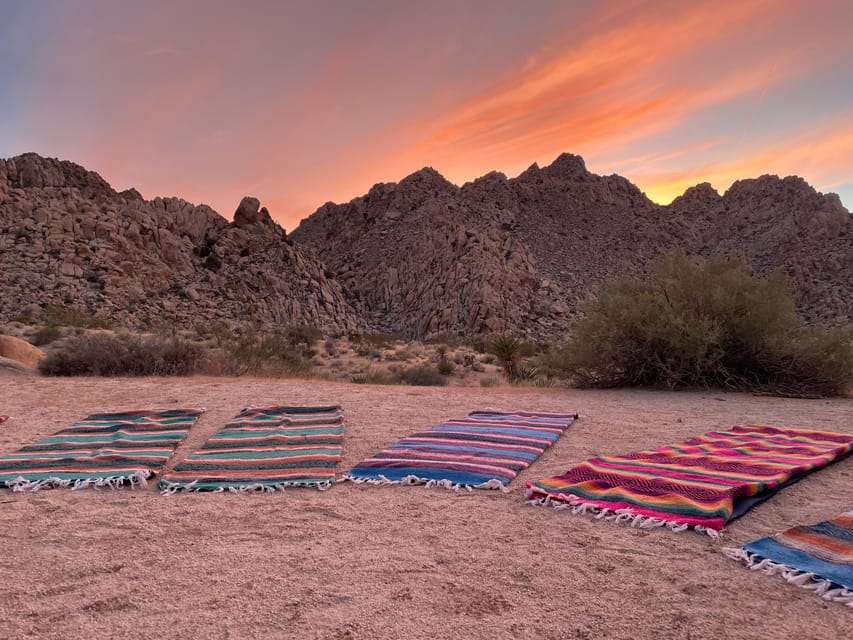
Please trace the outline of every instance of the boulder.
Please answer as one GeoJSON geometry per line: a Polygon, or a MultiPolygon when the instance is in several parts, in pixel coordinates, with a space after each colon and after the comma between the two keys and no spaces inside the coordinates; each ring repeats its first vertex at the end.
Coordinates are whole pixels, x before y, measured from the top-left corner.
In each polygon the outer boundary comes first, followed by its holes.
{"type": "Polygon", "coordinates": [[[261,221],[260,206],[260,202],[256,197],[246,196],[241,201],[233,216],[235,226],[240,227],[256,224],[261,221]]]}
{"type": "Polygon", "coordinates": [[[28,376],[37,375],[37,371],[24,365],[17,361],[0,356],[0,377],[23,376],[28,376]]]}
{"type": "Polygon", "coordinates": [[[42,350],[26,341],[16,337],[4,335],[0,335],[0,357],[6,358],[17,362],[29,368],[34,369],[45,354],[42,350]]]}

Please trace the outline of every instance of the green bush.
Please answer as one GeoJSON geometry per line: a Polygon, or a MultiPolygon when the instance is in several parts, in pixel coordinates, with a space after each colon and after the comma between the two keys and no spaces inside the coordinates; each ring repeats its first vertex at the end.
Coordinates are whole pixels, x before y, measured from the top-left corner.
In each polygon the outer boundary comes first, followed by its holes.
{"type": "Polygon", "coordinates": [[[50,353],[39,362],[39,369],[44,375],[63,376],[134,376],[163,375],[167,376],[188,375],[194,373],[200,354],[200,349],[191,343],[178,338],[165,338],[153,336],[103,334],[85,334],[73,337],[60,348],[50,353]]]}
{"type": "Polygon", "coordinates": [[[315,327],[304,325],[298,325],[289,327],[284,334],[293,346],[303,345],[308,348],[323,337],[323,331],[315,327]]]}
{"type": "Polygon", "coordinates": [[[436,345],[436,351],[439,357],[437,368],[438,373],[444,376],[450,375],[455,369],[455,364],[448,356],[448,347],[443,344],[436,345]]]}
{"type": "Polygon", "coordinates": [[[458,335],[450,333],[441,333],[429,337],[425,339],[425,344],[436,345],[442,345],[454,349],[459,348],[464,343],[464,339],[458,335]]]}
{"type": "Polygon", "coordinates": [[[94,315],[89,314],[69,306],[51,304],[46,307],[43,313],[43,319],[46,325],[61,326],[67,326],[94,329],[108,329],[112,326],[108,320],[94,315]]]}
{"type": "Polygon", "coordinates": [[[399,375],[402,382],[414,386],[447,386],[447,379],[435,369],[427,366],[421,366],[404,369],[399,375]]]}
{"type": "Polygon", "coordinates": [[[46,345],[58,339],[61,335],[61,331],[59,327],[55,325],[45,325],[38,329],[33,336],[31,342],[36,346],[41,346],[46,345]]]}
{"type": "Polygon", "coordinates": [[[441,357],[437,365],[437,370],[440,375],[447,376],[453,373],[455,366],[454,362],[450,360],[445,357],[441,357]]]}
{"type": "Polygon", "coordinates": [[[230,372],[238,376],[250,373],[263,373],[268,372],[307,375],[313,366],[309,359],[317,354],[309,348],[294,346],[290,336],[279,331],[265,333],[253,328],[242,328],[240,332],[225,340],[223,347],[231,363],[230,372]]]}
{"type": "Polygon", "coordinates": [[[733,389],[770,391],[792,395],[833,395],[841,393],[853,378],[853,339],[850,329],[806,328],[797,315],[786,277],[778,271],[763,279],[752,278],[743,259],[716,256],[703,261],[678,252],[659,257],[652,265],[652,276],[646,281],[622,277],[605,285],[597,298],[585,304],[586,318],[577,325],[572,342],[543,356],[543,364],[568,375],[582,386],[719,386],[733,389]]]}

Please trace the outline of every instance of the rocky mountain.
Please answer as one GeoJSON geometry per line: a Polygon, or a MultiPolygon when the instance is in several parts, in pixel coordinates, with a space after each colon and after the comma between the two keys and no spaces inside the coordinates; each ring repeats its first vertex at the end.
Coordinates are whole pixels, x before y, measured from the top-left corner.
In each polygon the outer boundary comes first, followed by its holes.
{"type": "Polygon", "coordinates": [[[428,167],[395,183],[381,183],[346,204],[325,203],[288,237],[255,198],[244,198],[230,223],[206,205],[195,205],[176,198],[143,199],[134,189],[117,193],[98,175],[72,163],[26,154],[0,163],[0,322],[51,303],[71,305],[133,327],[164,325],[192,326],[221,319],[281,326],[305,323],[331,331],[364,330],[402,331],[416,338],[447,332],[471,334],[510,332],[536,338],[562,337],[578,318],[577,303],[618,273],[642,274],[653,257],[676,246],[697,254],[742,252],[757,275],[780,268],[789,274],[801,311],[810,319],[849,323],[853,317],[853,218],[834,194],[821,195],[800,178],[767,176],[737,182],[722,196],[706,184],[695,186],[668,206],[657,206],[624,177],[592,175],[579,157],[564,153],[548,167],[533,166],[514,179],[494,172],[458,188],[428,167]]]}
{"type": "Polygon", "coordinates": [[[354,306],[371,325],[388,329],[401,329],[414,336],[446,332],[476,333],[510,331],[536,337],[562,336],[576,319],[576,303],[615,275],[642,273],[654,255],[678,247],[699,254],[743,252],[756,275],[780,268],[789,274],[802,312],[809,318],[847,323],[853,316],[853,219],[835,194],[821,195],[801,179],[769,176],[737,182],[722,196],[706,184],[692,188],[669,206],[657,206],[624,177],[592,175],[580,157],[565,153],[544,169],[534,165],[513,180],[494,172],[458,188],[428,167],[396,183],[377,184],[365,195],[345,204],[327,203],[302,222],[291,235],[299,244],[311,244],[345,287],[354,306]]]}
{"type": "Polygon", "coordinates": [[[355,328],[358,319],[337,282],[329,278],[311,249],[294,245],[255,198],[244,198],[230,223],[206,205],[197,206],[177,198],[158,198],[148,201],[133,189],[118,193],[98,175],[72,163],[26,154],[0,162],[0,317],[5,321],[28,311],[36,315],[45,304],[65,304],[110,318],[119,325],[140,328],[151,326],[192,326],[222,319],[280,325],[305,324],[338,331],[355,328]]]}
{"type": "Polygon", "coordinates": [[[801,178],[793,176],[782,178],[766,175],[758,178],[737,181],[721,196],[707,183],[693,187],[667,207],[668,214],[679,221],[683,246],[691,252],[703,254],[743,253],[754,273],[764,275],[779,267],[790,276],[793,292],[803,315],[810,319],[840,323],[853,321],[853,216],[844,208],[836,193],[820,194],[801,178]]]}

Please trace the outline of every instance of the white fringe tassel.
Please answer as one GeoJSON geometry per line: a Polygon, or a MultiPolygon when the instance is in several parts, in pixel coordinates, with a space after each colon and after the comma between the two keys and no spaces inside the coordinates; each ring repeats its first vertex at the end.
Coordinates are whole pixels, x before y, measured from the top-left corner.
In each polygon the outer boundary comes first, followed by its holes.
{"type": "Polygon", "coordinates": [[[12,480],[6,481],[5,485],[15,492],[34,492],[42,489],[57,488],[68,488],[75,490],[90,488],[100,489],[104,488],[117,489],[129,483],[133,490],[138,486],[147,487],[147,479],[154,473],[149,470],[139,470],[127,475],[98,478],[89,478],[72,480],[55,477],[32,481],[20,476],[12,480]]]}
{"type": "Polygon", "coordinates": [[[226,491],[237,494],[264,493],[273,493],[294,487],[313,488],[323,491],[328,490],[333,485],[333,481],[325,481],[308,483],[292,482],[283,482],[272,485],[266,485],[259,483],[241,486],[223,487],[218,487],[214,489],[208,489],[197,486],[198,479],[186,484],[166,482],[162,484],[160,494],[164,496],[172,495],[179,492],[199,492],[222,493],[226,491]]]}
{"type": "Polygon", "coordinates": [[[499,490],[506,494],[510,491],[500,480],[493,478],[480,484],[474,485],[455,483],[446,479],[439,480],[423,478],[413,475],[409,475],[400,480],[391,480],[381,474],[378,474],[378,479],[355,477],[346,474],[340,479],[343,481],[350,481],[356,484],[365,484],[378,485],[393,484],[408,485],[412,486],[417,485],[422,485],[426,488],[430,488],[437,487],[457,491],[461,489],[472,491],[475,489],[482,489],[499,490]]]}
{"type": "MultiPolygon", "coordinates": [[[[533,490],[528,488],[526,495],[528,504],[539,506],[550,506],[555,509],[560,510],[570,509],[572,515],[590,515],[597,519],[610,521],[619,524],[627,524],[634,528],[647,529],[666,527],[675,532],[681,532],[691,528],[689,524],[668,521],[635,513],[631,508],[625,508],[614,510],[604,507],[599,507],[582,501],[578,496],[571,494],[558,494],[557,498],[549,495],[539,498],[532,498],[533,490]]],[[[699,525],[693,527],[696,532],[705,534],[715,540],[721,535],[718,531],[699,525]]]]}
{"type": "Polygon", "coordinates": [[[835,602],[840,602],[849,607],[853,607],[853,590],[836,586],[829,580],[818,577],[812,572],[807,572],[795,569],[783,564],[777,563],[756,554],[752,554],[741,548],[727,548],[721,550],[728,557],[737,561],[743,561],[749,569],[762,572],[767,575],[778,576],[795,586],[812,591],[825,600],[835,602]]]}

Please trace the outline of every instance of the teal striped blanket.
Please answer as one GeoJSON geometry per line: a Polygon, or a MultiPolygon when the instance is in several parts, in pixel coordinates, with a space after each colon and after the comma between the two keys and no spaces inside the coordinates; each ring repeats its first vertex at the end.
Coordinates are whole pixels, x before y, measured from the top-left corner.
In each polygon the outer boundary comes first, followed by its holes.
{"type": "Polygon", "coordinates": [[[15,453],[0,456],[0,484],[17,491],[35,491],[43,488],[66,487],[77,489],[88,487],[104,487],[117,488],[123,484],[142,485],[166,463],[203,411],[202,409],[171,409],[162,411],[139,411],[94,414],[64,430],[25,446],[15,453]]]}
{"type": "Polygon", "coordinates": [[[345,428],[341,406],[335,406],[299,407],[283,406],[262,408],[246,408],[195,452],[164,475],[159,484],[164,495],[180,491],[226,491],[241,492],[282,490],[287,487],[304,486],[326,489],[334,483],[336,466],[341,457],[343,436],[345,428]]]}

